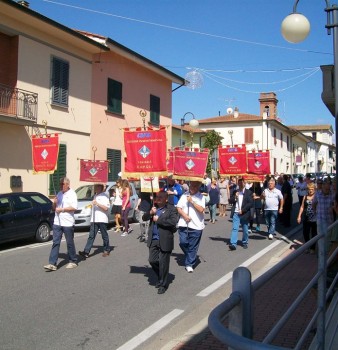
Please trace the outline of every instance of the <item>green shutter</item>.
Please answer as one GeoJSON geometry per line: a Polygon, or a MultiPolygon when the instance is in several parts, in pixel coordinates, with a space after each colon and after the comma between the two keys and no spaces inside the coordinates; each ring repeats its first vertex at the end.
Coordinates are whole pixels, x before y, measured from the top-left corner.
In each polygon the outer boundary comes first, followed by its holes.
{"type": "Polygon", "coordinates": [[[49,176],[49,195],[53,195],[57,193],[60,189],[59,184],[62,177],[66,176],[67,173],[66,168],[66,158],[67,152],[66,145],[60,143],[59,148],[59,152],[57,164],[57,169],[54,173],[49,176]]]}
{"type": "Polygon", "coordinates": [[[52,103],[68,106],[69,86],[69,63],[54,57],[52,59],[52,103]]]}
{"type": "Polygon", "coordinates": [[[109,162],[109,166],[108,181],[115,181],[119,178],[118,173],[121,172],[121,150],[109,149],[107,149],[107,159],[109,162]]]}
{"type": "Polygon", "coordinates": [[[159,125],[160,123],[160,98],[156,96],[150,95],[150,123],[155,125],[159,125]]]}
{"type": "Polygon", "coordinates": [[[122,114],[122,83],[119,82],[112,79],[108,79],[107,101],[107,108],[110,112],[122,114]]]}

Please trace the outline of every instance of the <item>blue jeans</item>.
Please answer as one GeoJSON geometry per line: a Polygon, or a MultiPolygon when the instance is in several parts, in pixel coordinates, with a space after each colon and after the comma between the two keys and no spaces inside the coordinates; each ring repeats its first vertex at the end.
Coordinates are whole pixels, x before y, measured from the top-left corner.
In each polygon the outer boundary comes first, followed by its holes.
{"type": "Polygon", "coordinates": [[[234,245],[235,246],[237,245],[238,237],[239,225],[241,224],[243,232],[242,241],[243,246],[248,244],[249,235],[248,237],[248,226],[249,220],[246,220],[240,217],[240,216],[236,211],[233,216],[233,224],[230,239],[230,245],[234,245]]]}
{"type": "Polygon", "coordinates": [[[269,234],[275,234],[275,228],[278,212],[277,210],[265,210],[265,219],[269,234]]]}
{"type": "Polygon", "coordinates": [[[209,204],[210,220],[212,221],[216,220],[216,214],[217,204],[211,204],[210,206],[209,204]]]}
{"type": "Polygon", "coordinates": [[[107,230],[107,224],[105,223],[91,223],[89,235],[84,251],[89,254],[92,247],[98,231],[100,228],[101,236],[102,234],[103,246],[103,250],[106,252],[110,252],[109,238],[107,230]]]}
{"type": "Polygon", "coordinates": [[[197,230],[185,227],[179,227],[178,230],[180,243],[179,244],[182,250],[185,255],[185,266],[189,266],[193,267],[195,265],[199,246],[203,230],[197,230]]]}
{"type": "Polygon", "coordinates": [[[77,259],[74,240],[74,226],[68,227],[56,225],[54,223],[53,228],[53,242],[51,252],[49,258],[49,263],[53,265],[56,265],[57,263],[59,252],[61,241],[63,234],[65,235],[66,242],[67,246],[67,250],[68,254],[69,262],[72,262],[77,263],[77,259]]]}

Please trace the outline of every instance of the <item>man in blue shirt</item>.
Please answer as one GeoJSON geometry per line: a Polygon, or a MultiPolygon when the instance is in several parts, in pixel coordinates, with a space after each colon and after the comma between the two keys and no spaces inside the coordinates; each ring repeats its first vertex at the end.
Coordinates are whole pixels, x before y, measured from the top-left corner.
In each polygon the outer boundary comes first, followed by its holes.
{"type": "Polygon", "coordinates": [[[168,184],[164,189],[164,191],[168,193],[168,203],[172,205],[176,206],[183,192],[181,185],[171,176],[169,176],[168,179],[168,184]]]}

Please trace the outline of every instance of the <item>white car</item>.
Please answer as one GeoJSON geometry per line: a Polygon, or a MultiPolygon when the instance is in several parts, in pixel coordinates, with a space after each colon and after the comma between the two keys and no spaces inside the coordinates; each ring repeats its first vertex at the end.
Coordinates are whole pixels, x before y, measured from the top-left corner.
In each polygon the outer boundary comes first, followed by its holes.
{"type": "MultiPolygon", "coordinates": [[[[78,203],[78,207],[75,213],[75,227],[89,227],[92,209],[92,203],[94,196],[94,184],[90,184],[79,187],[75,191],[77,195],[78,203]]],[[[130,186],[131,194],[130,199],[131,205],[131,209],[128,216],[129,220],[135,220],[135,207],[138,201],[138,196],[137,192],[133,183],[131,181],[130,186]]],[[[105,192],[109,198],[109,193],[110,189],[116,187],[116,182],[108,182],[106,185],[105,192]]],[[[114,223],[115,219],[111,212],[111,208],[109,209],[108,217],[109,223],[114,223]]]]}

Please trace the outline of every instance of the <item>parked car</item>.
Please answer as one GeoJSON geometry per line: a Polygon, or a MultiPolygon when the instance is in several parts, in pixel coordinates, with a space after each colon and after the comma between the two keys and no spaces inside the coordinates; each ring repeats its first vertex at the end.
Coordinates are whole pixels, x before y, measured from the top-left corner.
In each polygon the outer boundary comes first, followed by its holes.
{"type": "MultiPolygon", "coordinates": [[[[78,203],[78,207],[75,213],[75,227],[89,227],[92,209],[92,202],[94,198],[94,184],[90,184],[79,187],[75,191],[77,195],[78,203]]],[[[128,217],[131,221],[135,220],[135,206],[137,205],[138,195],[134,183],[130,182],[130,187],[131,193],[130,197],[131,207],[128,217]]],[[[106,185],[105,192],[109,198],[110,189],[116,189],[116,182],[108,182],[106,185]]],[[[109,223],[115,222],[115,219],[110,210],[109,209],[108,216],[109,223]]]]}
{"type": "Polygon", "coordinates": [[[8,242],[26,238],[34,238],[39,242],[45,242],[49,240],[51,229],[55,214],[52,207],[52,202],[49,198],[38,192],[21,192],[17,193],[12,193],[0,194],[0,243],[8,242]]]}
{"type": "Polygon", "coordinates": [[[316,172],[315,175],[315,181],[317,182],[319,180],[323,180],[324,177],[327,176],[327,173],[323,172],[316,172]]]}

